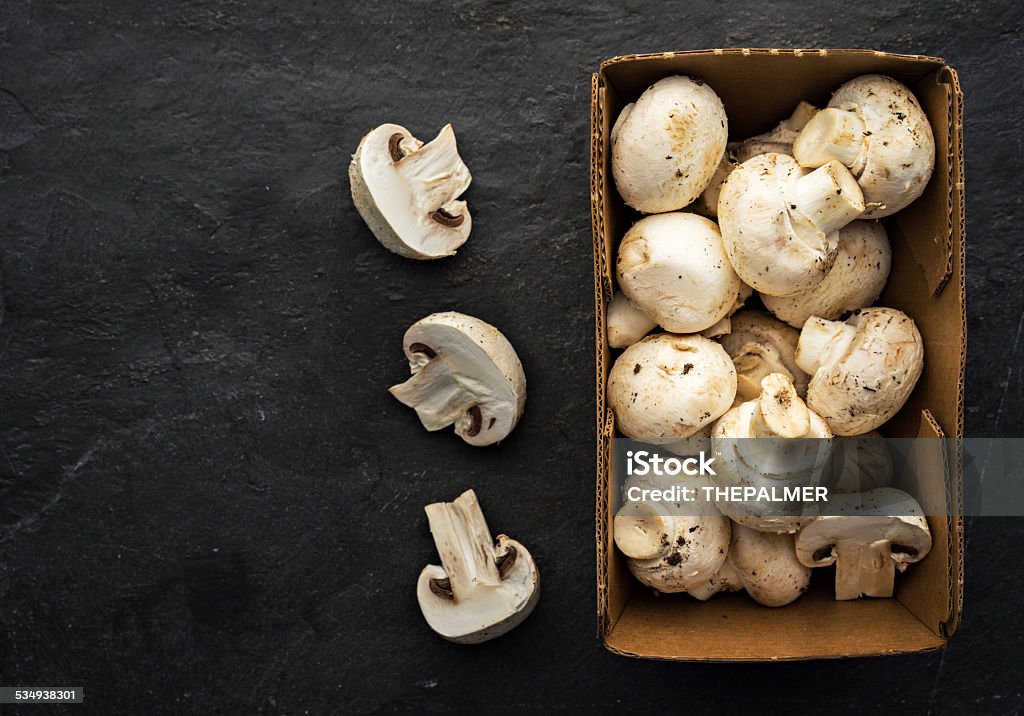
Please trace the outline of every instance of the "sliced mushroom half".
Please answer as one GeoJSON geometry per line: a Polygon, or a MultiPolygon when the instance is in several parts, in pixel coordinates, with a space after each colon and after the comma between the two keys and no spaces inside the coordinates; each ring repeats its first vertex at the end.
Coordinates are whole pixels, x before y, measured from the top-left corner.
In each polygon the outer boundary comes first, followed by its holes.
{"type": "Polygon", "coordinates": [[[513,347],[497,328],[474,317],[455,312],[445,312],[430,315],[414,324],[406,332],[403,345],[413,375],[410,379],[388,389],[400,402],[415,409],[424,427],[429,431],[437,431],[455,423],[455,433],[474,447],[489,445],[504,439],[516,425],[524,409],[526,397],[526,380],[521,363],[513,347]]]}

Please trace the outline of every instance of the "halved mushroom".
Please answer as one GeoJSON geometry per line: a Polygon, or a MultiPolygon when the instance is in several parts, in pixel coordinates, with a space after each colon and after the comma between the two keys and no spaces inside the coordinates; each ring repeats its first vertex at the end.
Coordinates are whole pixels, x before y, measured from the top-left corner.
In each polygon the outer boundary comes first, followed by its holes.
{"type": "Polygon", "coordinates": [[[718,208],[719,224],[724,245],[732,266],[743,281],[764,294],[785,296],[809,289],[821,281],[831,267],[837,253],[838,231],[860,215],[864,208],[861,191],[849,170],[838,162],[831,162],[809,173],[786,155],[771,153],[754,156],[730,173],[721,191],[718,208]]]}
{"type": "Polygon", "coordinates": [[[452,255],[469,238],[472,222],[466,203],[456,198],[468,188],[472,178],[458,153],[454,132],[450,124],[445,125],[435,139],[425,145],[402,126],[384,123],[363,137],[351,161],[349,174],[352,197],[358,212],[381,244],[394,253],[413,259],[435,259],[452,255]]]}
{"type": "Polygon", "coordinates": [[[474,491],[469,489],[451,503],[441,502],[425,506],[432,535],[443,566],[429,565],[423,569],[417,583],[417,599],[424,617],[431,628],[445,639],[462,644],[480,643],[504,634],[521,623],[534,609],[540,597],[539,573],[530,552],[521,543],[502,534],[493,540],[474,491]]]}
{"type": "Polygon", "coordinates": [[[617,259],[617,278],[622,291],[637,308],[667,330],[677,333],[695,333],[710,327],[729,314],[737,300],[742,285],[726,256],[718,226],[707,218],[692,213],[674,212],[645,217],[629,228],[619,247],[617,259]]]}
{"type": "Polygon", "coordinates": [[[827,107],[812,118],[801,131],[793,146],[794,156],[803,167],[818,167],[836,159],[851,169],[861,188],[866,206],[863,218],[882,218],[903,209],[922,194],[934,169],[934,137],[927,117],[913,93],[902,83],[884,75],[864,75],[845,83],[833,95],[827,107]]]}
{"type": "MultiPolygon", "coordinates": [[[[806,406],[797,394],[791,378],[774,372],[763,379],[759,396],[728,411],[716,422],[712,432],[712,447],[715,459],[715,476],[711,478],[716,486],[727,488],[795,488],[825,486],[830,477],[829,462],[832,435],[824,421],[806,406]]],[[[742,525],[764,532],[793,532],[814,517],[806,515],[809,506],[799,499],[765,502],[754,500],[719,500],[717,504],[720,511],[742,525]]]]}
{"type": "Polygon", "coordinates": [[[626,437],[653,443],[667,443],[689,437],[709,425],[730,407],[736,392],[736,378],[733,363],[720,345],[699,335],[656,334],[647,337],[626,349],[617,359],[609,372],[607,392],[608,402],[615,415],[618,428],[626,437]]]}
{"type": "Polygon", "coordinates": [[[761,311],[746,310],[737,313],[729,319],[731,324],[729,333],[717,338],[733,360],[737,373],[737,395],[742,401],[755,400],[760,394],[762,380],[771,373],[781,373],[792,380],[798,396],[805,397],[809,378],[796,364],[795,353],[800,332],[761,311]]]}
{"type": "Polygon", "coordinates": [[[626,106],[612,130],[612,171],[616,186],[626,204],[644,213],[658,213],[678,210],[693,202],[707,186],[724,153],[728,135],[726,114],[721,100],[707,84],[684,76],[671,76],[656,82],[643,93],[635,104],[626,106]]]}
{"type": "Polygon", "coordinates": [[[757,531],[734,522],[731,526],[731,539],[726,561],[715,575],[705,583],[688,590],[691,595],[703,601],[718,592],[744,590],[756,601],[764,606],[777,607],[791,603],[808,590],[812,570],[800,563],[795,554],[793,534],[776,534],[757,531]]]}
{"type": "Polygon", "coordinates": [[[517,354],[506,338],[495,327],[471,316],[455,312],[431,314],[414,324],[405,332],[403,344],[412,375],[411,379],[388,389],[400,402],[415,409],[424,427],[429,431],[439,430],[454,423],[456,434],[473,446],[489,445],[504,439],[516,425],[523,411],[526,398],[526,379],[517,354]]]}
{"type": "Polygon", "coordinates": [[[901,311],[889,308],[866,308],[856,312],[844,323],[811,316],[803,326],[796,354],[797,364],[811,376],[807,396],[808,405],[826,421],[834,434],[845,436],[859,435],[879,427],[895,415],[908,399],[923,371],[924,347],[922,338],[913,320],[901,311]]]}
{"type": "Polygon", "coordinates": [[[834,320],[851,311],[871,305],[879,296],[887,281],[891,266],[891,248],[884,228],[880,222],[854,221],[838,231],[838,253],[832,266],[822,281],[810,289],[784,297],[761,295],[763,303],[775,316],[796,328],[800,329],[811,315],[834,320]]]}
{"type": "Polygon", "coordinates": [[[904,571],[909,563],[920,561],[929,553],[932,542],[927,522],[919,505],[910,494],[891,488],[881,488],[858,494],[834,494],[830,496],[829,514],[820,516],[800,530],[796,540],[796,553],[800,562],[809,567],[823,567],[836,563],[836,600],[856,599],[861,596],[892,597],[895,570],[904,571]]]}

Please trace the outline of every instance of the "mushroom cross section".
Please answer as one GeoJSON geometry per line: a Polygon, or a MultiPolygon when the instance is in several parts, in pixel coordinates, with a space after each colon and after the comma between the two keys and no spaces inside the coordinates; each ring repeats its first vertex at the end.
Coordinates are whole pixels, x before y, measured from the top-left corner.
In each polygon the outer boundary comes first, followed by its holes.
{"type": "Polygon", "coordinates": [[[469,238],[472,222],[466,202],[456,199],[468,188],[472,177],[458,153],[454,132],[450,124],[446,125],[434,140],[424,145],[403,127],[395,124],[384,124],[365,135],[353,156],[349,169],[351,192],[357,210],[381,244],[394,253],[413,259],[435,259],[451,255],[469,238]]]}
{"type": "Polygon", "coordinates": [[[522,622],[534,609],[540,597],[539,573],[530,552],[519,542],[501,534],[494,543],[474,491],[469,489],[451,503],[443,502],[427,505],[425,509],[442,566],[428,565],[422,570],[417,585],[417,598],[422,612],[430,627],[442,637],[458,643],[480,643],[504,634],[522,622]]]}
{"type": "Polygon", "coordinates": [[[516,425],[524,409],[526,397],[526,381],[522,366],[512,345],[495,327],[479,319],[455,311],[430,315],[414,324],[406,332],[403,345],[413,375],[410,379],[388,389],[400,402],[415,409],[424,427],[429,431],[437,431],[455,423],[455,433],[469,444],[476,446],[490,445],[504,439],[516,425]]]}
{"type": "Polygon", "coordinates": [[[920,561],[930,550],[932,542],[928,525],[920,506],[911,495],[893,488],[880,488],[866,492],[854,494],[834,494],[830,496],[829,514],[820,516],[800,530],[796,540],[796,554],[801,563],[809,567],[836,565],[836,600],[856,599],[861,596],[889,597],[893,595],[895,570],[904,571],[909,563],[920,561]]]}

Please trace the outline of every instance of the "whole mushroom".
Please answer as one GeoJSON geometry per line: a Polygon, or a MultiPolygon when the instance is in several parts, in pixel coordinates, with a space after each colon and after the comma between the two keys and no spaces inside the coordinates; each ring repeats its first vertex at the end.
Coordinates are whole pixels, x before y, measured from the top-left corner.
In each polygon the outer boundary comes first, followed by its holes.
{"type": "Polygon", "coordinates": [[[908,399],[923,371],[924,344],[914,321],[904,313],[895,309],[879,307],[858,310],[845,323],[827,320],[813,316],[807,320],[801,332],[796,355],[797,365],[811,376],[807,394],[808,406],[826,421],[834,434],[844,436],[859,435],[878,428],[896,414],[908,399]]]}
{"type": "Polygon", "coordinates": [[[702,585],[691,587],[688,591],[693,597],[705,601],[718,592],[745,590],[752,599],[765,606],[776,607],[790,604],[808,590],[812,570],[800,563],[795,554],[795,539],[793,534],[779,534],[756,531],[735,522],[731,526],[731,538],[726,560],[718,572],[702,585]]]}
{"type": "Polygon", "coordinates": [[[607,397],[621,434],[636,440],[665,443],[692,436],[728,410],[736,394],[736,376],[732,361],[718,343],[698,335],[654,334],[627,348],[614,363],[608,377],[607,397]]]}
{"type": "Polygon", "coordinates": [[[633,305],[668,331],[679,333],[695,333],[712,326],[730,313],[741,290],[741,282],[726,256],[717,224],[696,214],[677,212],[644,217],[628,230],[618,249],[617,272],[619,287],[633,305]]]}
{"type": "Polygon", "coordinates": [[[796,553],[800,562],[810,568],[836,565],[836,600],[856,599],[862,596],[890,598],[893,594],[895,570],[905,571],[908,564],[919,561],[929,553],[932,542],[929,528],[920,506],[910,494],[891,488],[881,488],[858,494],[835,494],[830,496],[829,514],[818,517],[800,530],[796,540],[796,553]]]}
{"type": "Polygon", "coordinates": [[[539,572],[530,553],[523,544],[503,534],[493,540],[474,491],[469,489],[451,503],[441,502],[427,505],[425,509],[442,566],[428,565],[422,571],[417,583],[417,599],[424,617],[431,628],[445,639],[462,644],[480,643],[502,635],[521,623],[534,609],[540,597],[539,572]]]}
{"type": "Polygon", "coordinates": [[[776,153],[753,156],[730,173],[721,191],[718,208],[719,225],[729,261],[742,280],[763,294],[785,296],[809,289],[821,281],[831,267],[837,253],[838,231],[860,215],[865,206],[857,182],[846,167],[835,161],[811,172],[799,166],[793,158],[776,153]]]}
{"type": "Polygon", "coordinates": [[[763,303],[775,316],[796,328],[801,328],[811,315],[834,320],[851,311],[871,305],[879,296],[887,281],[891,266],[891,248],[884,228],[880,222],[855,221],[839,230],[837,256],[832,266],[822,281],[810,289],[784,297],[761,295],[763,303]]]}
{"type": "Polygon", "coordinates": [[[607,308],[606,317],[606,326],[608,343],[611,348],[625,348],[641,339],[657,326],[656,322],[631,303],[621,291],[616,291],[607,308]]]}
{"type": "Polygon", "coordinates": [[[405,333],[403,346],[412,374],[411,379],[388,389],[400,402],[414,409],[427,431],[437,431],[455,423],[455,433],[474,447],[489,445],[504,439],[516,425],[524,409],[526,397],[526,380],[521,363],[513,347],[497,328],[479,319],[455,311],[432,314],[412,325],[405,333]]]}
{"type": "Polygon", "coordinates": [[[684,592],[706,582],[720,569],[725,560],[730,538],[730,522],[723,515],[687,515],[683,505],[676,503],[654,505],[641,501],[626,502],[613,519],[613,532],[616,545],[627,559],[628,568],[640,582],[660,593],[673,593],[684,592]]]}
{"type": "Polygon", "coordinates": [[[626,204],[643,213],[658,213],[678,210],[692,203],[705,190],[724,153],[728,136],[727,119],[722,102],[712,89],[703,82],[683,76],[671,76],[656,82],[643,93],[635,104],[627,105],[612,131],[612,171],[617,189],[626,204]]]}
{"type": "MultiPolygon", "coordinates": [[[[829,481],[829,459],[832,435],[824,421],[806,406],[796,393],[792,380],[787,376],[775,373],[764,377],[758,399],[745,402],[727,412],[716,422],[712,432],[712,448],[715,459],[715,476],[711,478],[716,486],[724,488],[787,488],[819,486],[829,481]]],[[[717,503],[719,510],[740,524],[763,532],[793,532],[814,517],[806,515],[807,505],[801,500],[762,502],[755,499],[750,501],[721,500],[717,503]]]]}
{"type": "Polygon", "coordinates": [[[798,396],[805,398],[809,376],[796,365],[795,354],[799,334],[797,330],[762,312],[753,310],[744,310],[730,317],[730,333],[717,338],[733,360],[737,373],[737,396],[743,401],[755,400],[761,394],[761,381],[770,373],[781,373],[792,380],[798,396]]]}
{"type": "Polygon", "coordinates": [[[349,167],[350,189],[358,212],[381,244],[391,251],[407,258],[434,259],[452,255],[469,238],[472,222],[466,202],[456,199],[469,187],[472,177],[458,153],[454,132],[450,124],[446,125],[434,140],[424,144],[403,127],[395,124],[383,124],[362,138],[349,167]]]}
{"type": "Polygon", "coordinates": [[[848,167],[858,179],[867,207],[862,218],[882,218],[903,209],[923,193],[934,169],[935,149],[933,132],[927,117],[913,93],[902,83],[884,75],[863,75],[843,84],[833,95],[827,108],[817,113],[805,126],[794,143],[794,156],[802,166],[817,167],[836,160],[848,167]]]}

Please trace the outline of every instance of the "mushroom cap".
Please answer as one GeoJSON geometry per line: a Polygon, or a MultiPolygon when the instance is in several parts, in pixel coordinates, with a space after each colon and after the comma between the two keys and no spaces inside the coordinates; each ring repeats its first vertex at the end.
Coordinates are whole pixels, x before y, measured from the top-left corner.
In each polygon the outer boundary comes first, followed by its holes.
{"type": "Polygon", "coordinates": [[[900,310],[879,307],[862,309],[856,312],[845,322],[845,326],[813,317],[809,318],[802,331],[797,353],[797,362],[803,369],[815,368],[808,387],[807,405],[826,421],[834,434],[844,436],[859,435],[878,428],[896,414],[908,399],[923,371],[924,347],[922,338],[913,320],[900,310]],[[822,328],[838,332],[817,352],[814,337],[822,333],[822,328]]]}
{"type": "Polygon", "coordinates": [[[868,206],[862,218],[875,219],[891,215],[906,207],[924,192],[934,168],[935,146],[933,132],[927,117],[912,91],[900,82],[883,75],[864,75],[848,81],[833,94],[828,106],[855,112],[861,119],[869,135],[864,138],[866,148],[862,153],[862,167],[859,172],[854,169],[868,206]]]}
{"type": "Polygon", "coordinates": [[[891,248],[884,228],[881,223],[872,221],[854,221],[838,231],[838,253],[832,266],[822,281],[810,289],[784,297],[761,295],[763,303],[775,316],[796,328],[800,329],[811,315],[834,320],[851,311],[871,305],[878,298],[888,278],[891,266],[891,248]]]}
{"type": "Polygon", "coordinates": [[[438,430],[455,422],[455,433],[469,444],[477,446],[489,445],[504,439],[516,425],[524,409],[526,397],[526,379],[521,363],[513,347],[499,330],[480,319],[457,312],[434,313],[412,325],[405,333],[403,346],[413,377],[404,383],[388,389],[397,399],[416,410],[426,430],[438,430]]]}
{"type": "Polygon", "coordinates": [[[729,409],[736,392],[736,376],[732,361],[718,343],[698,335],[654,334],[627,348],[614,363],[609,374],[607,392],[609,404],[615,415],[618,428],[625,436],[639,440],[666,442],[688,437],[710,424],[729,409]]]}
{"type": "Polygon", "coordinates": [[[754,600],[765,606],[776,607],[788,605],[808,590],[812,570],[800,563],[795,553],[795,539],[793,534],[781,534],[759,531],[735,523],[731,526],[732,532],[730,547],[727,559],[739,577],[743,587],[754,600]]]}
{"type": "Polygon", "coordinates": [[[381,244],[391,251],[407,258],[436,259],[451,255],[468,239],[473,224],[466,202],[456,199],[469,187],[472,177],[458,153],[454,132],[450,124],[445,125],[435,139],[425,145],[403,127],[395,124],[384,124],[371,131],[362,138],[349,166],[350,186],[353,200],[358,212],[381,244]],[[403,155],[396,160],[395,153],[403,155]]]}
{"type": "Polygon", "coordinates": [[[756,155],[740,165],[729,174],[721,190],[718,208],[719,225],[729,261],[742,280],[760,292],[775,295],[787,295],[811,288],[823,279],[836,257],[838,238],[837,232],[825,234],[812,230],[793,215],[795,182],[808,173],[791,157],[776,153],[756,155]]]}
{"type": "Polygon", "coordinates": [[[730,317],[731,327],[729,334],[718,337],[719,341],[733,360],[737,371],[737,394],[745,400],[753,400],[760,394],[760,381],[769,373],[781,373],[791,378],[799,396],[805,398],[809,376],[796,364],[795,353],[800,332],[764,312],[752,310],[743,310],[730,317]]]}
{"type": "Polygon", "coordinates": [[[871,431],[862,435],[839,438],[833,441],[833,470],[835,477],[835,483],[831,490],[835,493],[856,493],[891,485],[893,475],[893,461],[886,441],[879,431],[871,431]]]}
{"type": "Polygon", "coordinates": [[[726,179],[737,164],[727,151],[722,157],[707,186],[698,198],[693,204],[693,211],[714,220],[717,216],[717,208],[721,189],[726,179]]]}
{"type": "Polygon", "coordinates": [[[728,137],[727,118],[722,101],[708,85],[684,76],[671,76],[658,81],[644,92],[613,131],[612,154],[612,173],[619,193],[627,205],[645,213],[658,213],[678,210],[692,203],[706,188],[724,153],[728,137]]]}
{"type": "Polygon", "coordinates": [[[729,314],[739,294],[741,282],[728,260],[717,225],[709,219],[690,213],[666,213],[643,218],[628,230],[618,249],[617,274],[620,289],[637,308],[667,330],[679,333],[695,333],[711,326],[729,314]]]}
{"type": "Polygon", "coordinates": [[[800,530],[796,539],[796,555],[800,562],[809,567],[829,566],[836,561],[835,545],[840,542],[850,541],[865,544],[887,539],[892,544],[892,557],[901,571],[909,563],[920,561],[930,550],[932,542],[928,525],[920,506],[912,496],[900,490],[886,487],[855,494],[832,494],[829,498],[828,514],[821,515],[800,530]]]}
{"type": "Polygon", "coordinates": [[[611,348],[625,348],[639,340],[656,327],[657,323],[630,302],[621,291],[616,291],[607,308],[606,317],[606,324],[608,343],[611,348]]]}

